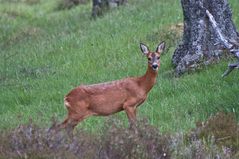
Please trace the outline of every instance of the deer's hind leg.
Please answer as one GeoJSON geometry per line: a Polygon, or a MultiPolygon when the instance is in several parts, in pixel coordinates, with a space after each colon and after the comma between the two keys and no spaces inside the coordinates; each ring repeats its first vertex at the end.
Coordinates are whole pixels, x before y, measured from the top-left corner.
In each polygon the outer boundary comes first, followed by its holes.
{"type": "Polygon", "coordinates": [[[74,131],[73,130],[77,124],[87,117],[92,115],[92,114],[88,109],[88,108],[87,104],[83,102],[80,102],[74,105],[70,105],[69,103],[65,104],[68,111],[68,115],[66,119],[60,124],[59,123],[59,128],[62,129],[66,129],[70,131],[74,131]]]}
{"type": "Polygon", "coordinates": [[[68,115],[66,119],[59,125],[59,129],[65,129],[69,132],[72,132],[79,122],[80,122],[84,119],[90,115],[85,115],[71,114],[72,115],[68,115]]]}

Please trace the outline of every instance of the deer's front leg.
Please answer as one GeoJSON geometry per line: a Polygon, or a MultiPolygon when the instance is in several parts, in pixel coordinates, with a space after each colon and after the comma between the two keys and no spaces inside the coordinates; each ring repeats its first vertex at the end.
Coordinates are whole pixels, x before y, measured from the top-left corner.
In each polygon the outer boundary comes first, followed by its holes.
{"type": "Polygon", "coordinates": [[[135,125],[136,119],[136,108],[134,100],[130,100],[132,101],[129,101],[125,103],[124,104],[123,108],[125,111],[127,115],[129,122],[130,127],[132,128],[133,125],[135,125]]]}
{"type": "Polygon", "coordinates": [[[129,106],[124,108],[126,113],[129,120],[129,124],[131,125],[135,123],[136,119],[136,107],[133,107],[129,106]]]}

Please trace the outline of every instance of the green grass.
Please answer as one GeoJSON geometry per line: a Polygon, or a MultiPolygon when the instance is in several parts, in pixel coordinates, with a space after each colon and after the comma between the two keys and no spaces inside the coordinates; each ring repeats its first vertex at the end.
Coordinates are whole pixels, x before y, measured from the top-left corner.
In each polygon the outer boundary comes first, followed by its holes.
{"type": "MultiPolygon", "coordinates": [[[[141,54],[138,43],[143,42],[149,45],[153,50],[162,39],[168,43],[167,50],[161,61],[161,66],[156,84],[145,103],[138,108],[138,116],[148,118],[150,122],[164,131],[184,131],[194,127],[196,121],[206,119],[212,114],[220,111],[233,112],[239,117],[239,94],[238,71],[233,72],[223,80],[220,75],[225,71],[228,61],[224,61],[191,74],[185,75],[180,78],[175,78],[172,74],[171,57],[176,46],[174,36],[166,36],[165,31],[173,25],[183,22],[182,12],[179,1],[171,0],[131,0],[127,6],[109,12],[104,16],[94,20],[90,19],[91,9],[91,4],[81,5],[69,10],[56,11],[57,1],[40,0],[31,5],[21,2],[14,2],[0,1],[0,45],[1,49],[0,62],[0,129],[6,129],[14,127],[30,118],[42,125],[49,125],[53,116],[62,121],[66,114],[66,110],[63,105],[63,97],[73,88],[81,84],[89,84],[114,80],[130,76],[138,76],[144,74],[146,69],[146,60],[141,54]]],[[[82,122],[79,126],[91,131],[98,131],[102,129],[105,118],[99,117],[91,117],[82,122]]],[[[239,24],[239,14],[237,0],[229,0],[233,10],[233,18],[238,28],[239,24]]],[[[127,121],[125,113],[120,113],[114,116],[127,121]]]]}

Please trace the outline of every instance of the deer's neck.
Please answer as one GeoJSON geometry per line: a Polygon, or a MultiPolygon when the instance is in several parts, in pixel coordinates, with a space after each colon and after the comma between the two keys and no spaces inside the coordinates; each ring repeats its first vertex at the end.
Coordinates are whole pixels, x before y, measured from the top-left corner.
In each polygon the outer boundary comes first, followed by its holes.
{"type": "Polygon", "coordinates": [[[143,88],[147,95],[148,91],[149,92],[156,82],[156,78],[158,73],[158,71],[153,71],[152,68],[151,69],[149,65],[148,68],[145,74],[141,77],[140,78],[140,83],[139,83],[142,88],[143,88]]]}

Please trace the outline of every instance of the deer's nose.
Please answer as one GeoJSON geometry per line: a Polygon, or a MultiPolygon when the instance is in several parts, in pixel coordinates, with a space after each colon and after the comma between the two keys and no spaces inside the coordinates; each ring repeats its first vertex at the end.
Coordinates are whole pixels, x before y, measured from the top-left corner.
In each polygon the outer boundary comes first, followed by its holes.
{"type": "Polygon", "coordinates": [[[152,67],[155,71],[158,67],[158,65],[157,64],[153,64],[152,67]]]}

